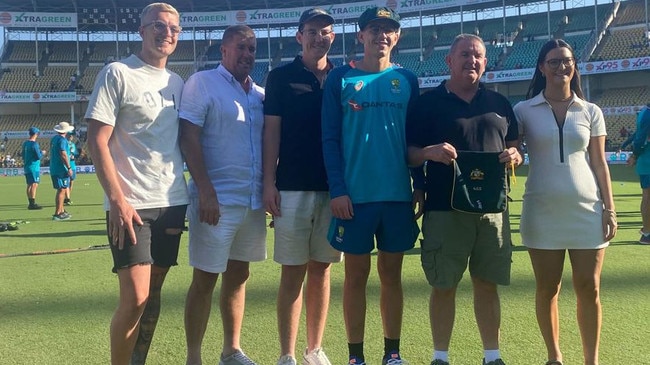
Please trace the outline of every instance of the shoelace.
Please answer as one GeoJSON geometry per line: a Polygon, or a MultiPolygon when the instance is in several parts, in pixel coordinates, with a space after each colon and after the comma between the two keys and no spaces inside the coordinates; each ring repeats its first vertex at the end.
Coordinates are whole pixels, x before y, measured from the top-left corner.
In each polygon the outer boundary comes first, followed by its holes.
{"type": "Polygon", "coordinates": [[[242,352],[238,352],[234,354],[234,357],[240,364],[245,365],[258,365],[249,358],[242,352]]]}

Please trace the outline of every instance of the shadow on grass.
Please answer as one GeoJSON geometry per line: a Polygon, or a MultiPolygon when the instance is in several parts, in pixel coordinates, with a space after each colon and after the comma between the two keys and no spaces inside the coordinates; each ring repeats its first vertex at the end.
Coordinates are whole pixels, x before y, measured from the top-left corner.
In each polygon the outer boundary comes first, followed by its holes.
{"type": "Polygon", "coordinates": [[[20,234],[6,234],[7,232],[0,234],[3,237],[26,238],[64,238],[68,237],[89,236],[106,236],[106,230],[87,230],[85,231],[56,232],[32,234],[18,233],[20,234]]]}
{"type": "MultiPolygon", "coordinates": [[[[31,321],[56,317],[73,317],[81,312],[96,313],[100,312],[109,313],[114,310],[117,296],[117,288],[110,285],[111,291],[78,292],[71,295],[69,287],[66,294],[52,291],[47,296],[47,301],[37,300],[32,296],[4,299],[5,314],[11,315],[14,321],[20,318],[31,321]]],[[[275,308],[275,299],[277,295],[277,283],[270,285],[259,284],[265,279],[256,276],[253,268],[253,275],[248,283],[246,308],[247,316],[253,316],[262,315],[268,317],[268,309],[275,308]]],[[[608,290],[623,291],[631,291],[638,290],[640,283],[644,283],[647,279],[642,272],[627,271],[616,276],[609,276],[603,280],[608,290]]],[[[427,303],[431,288],[426,281],[423,274],[417,275],[411,274],[403,278],[404,293],[410,299],[427,303]]],[[[184,308],[187,291],[187,287],[181,285],[173,286],[169,285],[164,290],[164,307],[182,313],[184,308]]],[[[513,277],[511,285],[502,289],[508,296],[533,295],[535,284],[532,275],[523,277],[518,275],[513,277]]],[[[367,290],[368,303],[378,303],[380,290],[378,280],[371,278],[368,283],[367,290]]],[[[331,288],[331,301],[340,301],[343,285],[342,281],[333,281],[331,288]]],[[[458,297],[467,297],[471,295],[472,287],[466,279],[459,286],[458,297]]],[[[213,304],[218,304],[218,293],[213,299],[213,304]]],[[[570,275],[566,275],[565,279],[570,280],[570,275]]],[[[37,293],[36,297],[43,296],[37,293]]]]}
{"type": "MultiPolygon", "coordinates": [[[[3,211],[27,211],[27,204],[15,204],[13,205],[2,205],[3,211]]],[[[102,204],[76,204],[71,206],[66,206],[66,209],[70,209],[72,210],[76,208],[89,207],[102,207],[102,204]]],[[[43,208],[43,210],[54,209],[54,205],[41,205],[43,208]]]]}

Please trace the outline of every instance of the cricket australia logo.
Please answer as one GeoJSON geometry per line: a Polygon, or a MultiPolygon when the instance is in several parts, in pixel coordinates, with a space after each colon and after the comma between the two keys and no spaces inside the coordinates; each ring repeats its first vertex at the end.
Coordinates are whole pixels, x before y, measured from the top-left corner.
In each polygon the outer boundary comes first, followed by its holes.
{"type": "Polygon", "coordinates": [[[401,92],[400,85],[400,80],[398,79],[394,79],[392,80],[391,81],[391,92],[395,94],[399,94],[401,92]]]}
{"type": "Polygon", "coordinates": [[[337,234],[335,240],[336,238],[337,243],[341,243],[343,242],[344,228],[343,226],[338,226],[337,229],[337,234]]]}
{"type": "Polygon", "coordinates": [[[384,9],[379,9],[376,14],[377,17],[380,18],[391,18],[391,13],[388,11],[384,9]]]}
{"type": "Polygon", "coordinates": [[[470,179],[473,180],[484,180],[484,172],[479,169],[473,169],[470,173],[470,179]]]}

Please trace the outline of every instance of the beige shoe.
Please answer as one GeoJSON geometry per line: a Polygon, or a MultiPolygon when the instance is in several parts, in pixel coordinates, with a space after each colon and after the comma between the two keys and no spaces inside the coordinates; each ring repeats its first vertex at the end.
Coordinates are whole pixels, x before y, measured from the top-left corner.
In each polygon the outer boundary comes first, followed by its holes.
{"type": "Polygon", "coordinates": [[[323,348],[319,348],[312,351],[308,353],[306,348],[305,353],[303,356],[303,365],[331,365],[329,360],[322,349],[323,348]]]}

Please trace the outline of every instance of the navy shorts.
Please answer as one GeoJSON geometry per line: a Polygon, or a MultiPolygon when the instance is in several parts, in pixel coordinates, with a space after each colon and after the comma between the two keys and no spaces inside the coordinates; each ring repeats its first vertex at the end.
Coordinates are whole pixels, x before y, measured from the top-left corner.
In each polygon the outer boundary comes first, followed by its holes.
{"type": "Polygon", "coordinates": [[[411,202],[378,202],[374,203],[353,204],[354,215],[352,219],[348,220],[333,218],[330,227],[328,237],[330,243],[335,249],[345,253],[356,254],[366,254],[372,252],[375,247],[375,237],[377,244],[377,249],[381,251],[395,253],[408,251],[413,248],[419,234],[419,229],[414,218],[414,213],[411,202]]]}
{"type": "Polygon", "coordinates": [[[650,175],[644,174],[639,176],[640,178],[640,185],[642,189],[645,189],[650,188],[650,175]]]}
{"type": "Polygon", "coordinates": [[[51,177],[54,189],[60,190],[69,188],[70,184],[70,178],[67,174],[64,176],[51,175],[51,177]]]}
{"type": "Polygon", "coordinates": [[[134,226],[137,244],[133,245],[128,235],[125,235],[124,247],[121,251],[117,245],[112,244],[113,240],[108,229],[109,212],[106,212],[107,231],[114,264],[112,271],[115,272],[119,269],[139,264],[153,264],[159,267],[166,268],[177,265],[177,261],[182,230],[185,224],[186,205],[179,206],[136,210],[143,222],[143,226],[134,226]],[[165,231],[170,228],[182,229],[178,234],[170,234],[165,231]]]}
{"type": "Polygon", "coordinates": [[[29,171],[25,171],[25,176],[27,185],[38,184],[40,183],[40,172],[35,170],[31,170],[29,171]]]}

